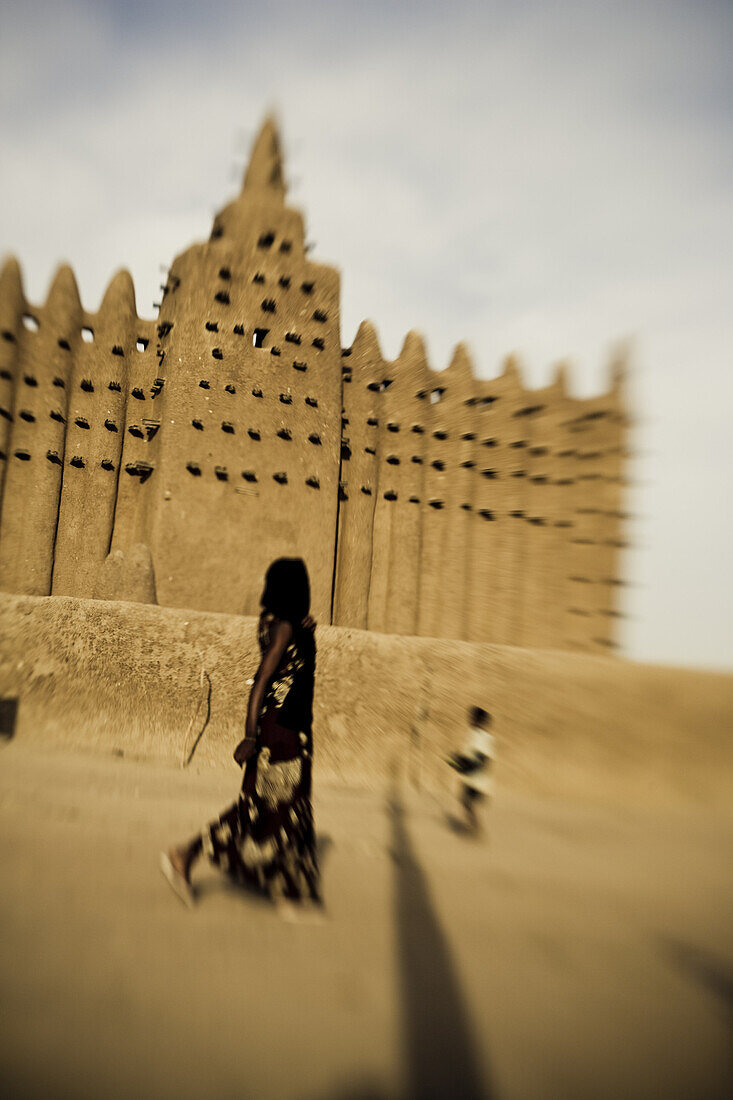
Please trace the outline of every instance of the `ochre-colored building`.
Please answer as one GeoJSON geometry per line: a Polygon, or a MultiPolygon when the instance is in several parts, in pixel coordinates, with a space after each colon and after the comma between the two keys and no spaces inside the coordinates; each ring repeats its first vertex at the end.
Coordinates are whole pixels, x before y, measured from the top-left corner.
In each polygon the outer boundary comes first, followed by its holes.
{"type": "Polygon", "coordinates": [[[83,310],[71,269],[60,267],[42,308],[26,302],[17,261],[7,260],[0,278],[0,590],[35,595],[97,596],[106,560],[147,550],[152,558],[157,599],[164,606],[256,614],[265,568],[278,555],[302,555],[311,574],[314,613],[321,621],[386,632],[607,652],[616,646],[626,423],[622,363],[614,364],[609,393],[586,401],[568,396],[563,368],[544,390],[526,390],[512,358],[496,380],[477,379],[463,344],[443,372],[430,369],[420,335],[410,332],[396,361],[384,360],[372,324],[362,323],[350,348],[341,346],[338,271],[307,258],[302,215],[286,206],[280,144],[273,120],[267,120],[255,143],[240,195],[216,216],[209,241],[189,247],[171,266],[156,322],[137,318],[133,282],[125,270],[115,275],[96,315],[83,310]]]}

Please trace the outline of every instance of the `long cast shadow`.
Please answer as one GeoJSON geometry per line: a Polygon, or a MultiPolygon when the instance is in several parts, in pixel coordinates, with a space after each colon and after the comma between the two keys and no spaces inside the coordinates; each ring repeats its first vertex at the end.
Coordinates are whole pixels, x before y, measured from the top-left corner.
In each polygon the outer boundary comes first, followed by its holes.
{"type": "Polygon", "coordinates": [[[492,1094],[490,1086],[484,1079],[468,1012],[445,936],[436,917],[423,871],[417,861],[405,826],[404,809],[393,793],[387,803],[392,825],[393,856],[395,864],[397,946],[399,955],[402,1009],[408,1074],[407,1097],[411,1100],[443,1100],[447,1097],[457,1100],[488,1100],[492,1094]]]}

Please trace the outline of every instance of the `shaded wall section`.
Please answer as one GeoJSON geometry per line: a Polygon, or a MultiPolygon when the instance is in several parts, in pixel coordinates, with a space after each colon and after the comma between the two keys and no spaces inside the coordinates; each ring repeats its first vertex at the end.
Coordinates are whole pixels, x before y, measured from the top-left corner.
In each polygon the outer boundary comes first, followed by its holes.
{"type": "MultiPolygon", "coordinates": [[[[733,677],[634,664],[619,659],[394,636],[327,626],[317,630],[318,660],[314,724],[317,776],[370,787],[390,784],[393,770],[424,790],[448,789],[455,778],[441,757],[462,741],[467,707],[481,703],[494,714],[498,751],[498,788],[548,796],[637,801],[711,802],[722,807],[730,803],[733,750],[729,735],[733,714],[733,677]]],[[[0,645],[0,693],[20,698],[16,738],[26,742],[127,754],[179,764],[204,721],[201,705],[207,676],[211,679],[211,713],[194,758],[197,764],[230,764],[231,749],[241,735],[250,678],[258,661],[255,619],[100,601],[1,596],[0,605],[4,628],[0,645]]]]}

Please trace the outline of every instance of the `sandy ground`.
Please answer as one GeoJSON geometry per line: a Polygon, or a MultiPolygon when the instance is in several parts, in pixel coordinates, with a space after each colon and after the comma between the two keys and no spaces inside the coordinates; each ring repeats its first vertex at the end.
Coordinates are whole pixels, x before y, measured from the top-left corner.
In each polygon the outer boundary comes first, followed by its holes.
{"type": "Polygon", "coordinates": [[[732,1095],[733,932],[732,821],[705,811],[612,809],[499,795],[491,812],[489,838],[477,843],[448,827],[445,805],[412,791],[393,796],[321,785],[314,799],[327,903],[321,922],[286,923],[268,904],[234,891],[213,870],[200,869],[198,907],[191,913],[178,902],[158,872],[158,849],[190,833],[235,797],[238,770],[187,770],[108,756],[33,749],[13,741],[0,750],[0,997],[0,1068],[4,1095],[17,1097],[325,1098],[497,1097],[502,1098],[720,1097],[732,1095]]]}

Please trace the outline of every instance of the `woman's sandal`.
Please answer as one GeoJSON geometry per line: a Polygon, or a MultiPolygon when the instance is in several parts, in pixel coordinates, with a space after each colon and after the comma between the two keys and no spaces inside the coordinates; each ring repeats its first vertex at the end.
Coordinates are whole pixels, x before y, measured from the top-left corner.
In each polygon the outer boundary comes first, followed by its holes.
{"type": "Polygon", "coordinates": [[[160,866],[161,870],[177,897],[189,908],[193,908],[195,901],[194,891],[191,885],[175,867],[170,858],[166,852],[160,852],[160,866]]]}

